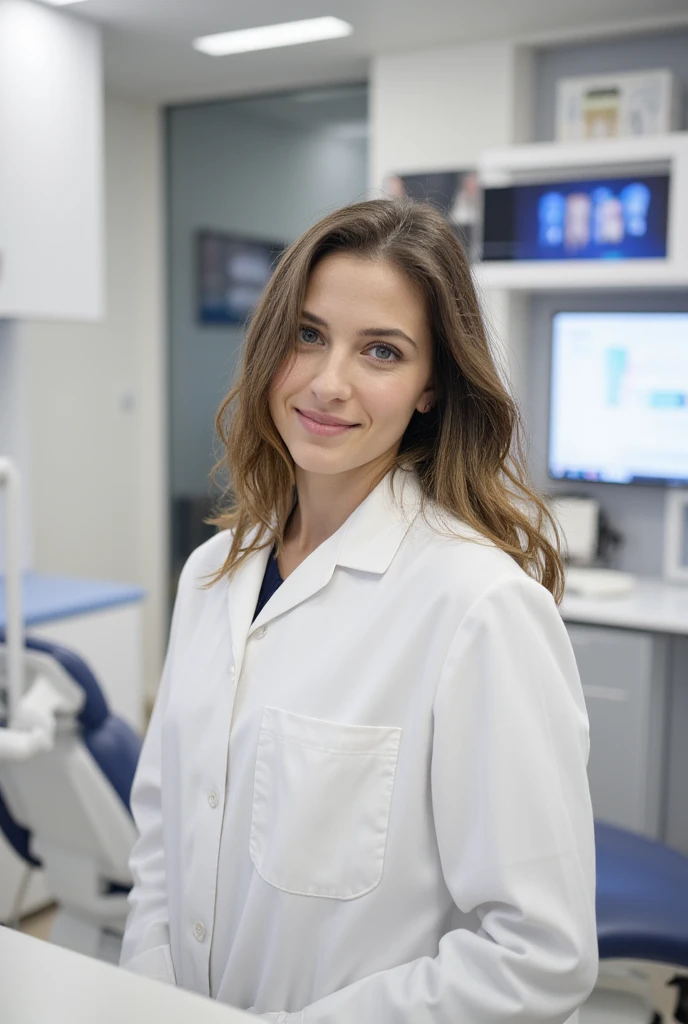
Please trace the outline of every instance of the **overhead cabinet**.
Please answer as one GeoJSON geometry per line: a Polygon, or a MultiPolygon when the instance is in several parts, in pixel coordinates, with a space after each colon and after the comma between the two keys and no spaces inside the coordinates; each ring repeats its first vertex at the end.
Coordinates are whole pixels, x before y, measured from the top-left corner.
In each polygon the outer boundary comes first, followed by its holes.
{"type": "Polygon", "coordinates": [[[67,12],[27,0],[0,0],[0,318],[99,319],[103,313],[103,98],[100,36],[97,27],[67,12]]]}

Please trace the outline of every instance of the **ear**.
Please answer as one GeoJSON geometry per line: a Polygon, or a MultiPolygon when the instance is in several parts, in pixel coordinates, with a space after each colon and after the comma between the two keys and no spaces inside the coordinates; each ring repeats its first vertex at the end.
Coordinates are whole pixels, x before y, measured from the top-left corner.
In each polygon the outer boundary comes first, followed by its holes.
{"type": "Polygon", "coordinates": [[[426,413],[431,409],[435,402],[435,392],[432,386],[430,386],[424,390],[416,406],[417,411],[422,414],[426,413]]]}

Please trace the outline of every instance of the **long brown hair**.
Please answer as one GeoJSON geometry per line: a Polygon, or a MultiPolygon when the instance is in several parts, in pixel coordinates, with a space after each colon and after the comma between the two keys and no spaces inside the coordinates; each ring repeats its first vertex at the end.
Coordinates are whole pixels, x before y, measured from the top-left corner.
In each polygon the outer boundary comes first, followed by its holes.
{"type": "Polygon", "coordinates": [[[345,252],[394,264],[418,285],[425,299],[433,341],[434,405],[430,413],[413,415],[400,444],[394,468],[412,468],[418,473],[425,502],[431,500],[439,510],[459,518],[510,555],[526,572],[544,585],[559,602],[564,588],[557,529],[544,502],[529,483],[525,467],[519,412],[495,366],[466,255],[441,213],[429,204],[405,199],[387,198],[355,203],[330,213],[311,227],[284,252],[250,322],[237,380],[217,412],[216,429],[225,451],[215,470],[228,469],[231,500],[210,522],[233,533],[228,557],[213,581],[230,574],[255,551],[275,543],[279,551],[294,500],[294,463],[272,420],[267,402],[274,375],[294,352],[309,275],[316,263],[330,253],[345,252]]]}

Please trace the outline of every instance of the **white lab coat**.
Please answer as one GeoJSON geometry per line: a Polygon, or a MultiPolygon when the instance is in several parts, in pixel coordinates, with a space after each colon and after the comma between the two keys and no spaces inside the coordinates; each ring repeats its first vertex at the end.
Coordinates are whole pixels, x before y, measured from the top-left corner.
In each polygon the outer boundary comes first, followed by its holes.
{"type": "Polygon", "coordinates": [[[230,539],[222,532],[191,554],[181,577],[162,684],[134,783],[132,806],[140,836],[130,861],[135,882],[122,956],[123,965],[276,1020],[321,1024],[562,1024],[590,992],[597,972],[593,829],[587,777],[588,722],[571,646],[552,597],[502,552],[457,522],[462,539],[418,512],[420,490],[416,477],[404,471],[397,480],[395,498],[387,476],[340,528],[289,576],[251,625],[269,551],[253,555],[231,580],[202,590],[203,579],[222,564],[230,539]]]}

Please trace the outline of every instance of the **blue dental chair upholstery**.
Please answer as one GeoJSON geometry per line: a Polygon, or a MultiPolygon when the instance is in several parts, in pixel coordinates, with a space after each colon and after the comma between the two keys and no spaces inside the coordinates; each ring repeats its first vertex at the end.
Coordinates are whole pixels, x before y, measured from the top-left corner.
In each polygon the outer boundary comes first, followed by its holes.
{"type": "Polygon", "coordinates": [[[654,977],[655,995],[663,1002],[659,979],[665,967],[663,986],[670,989],[665,1002],[671,1005],[671,1015],[656,1013],[652,1024],[671,1020],[688,1024],[688,857],[649,838],[600,822],[595,824],[597,893],[596,898],[598,943],[601,966],[610,961],[647,964],[654,977]]]}
{"type": "Polygon", "coordinates": [[[658,842],[609,825],[597,823],[595,828],[597,859],[597,926],[599,951],[601,959],[639,959],[688,966],[688,858],[658,842]]]}

